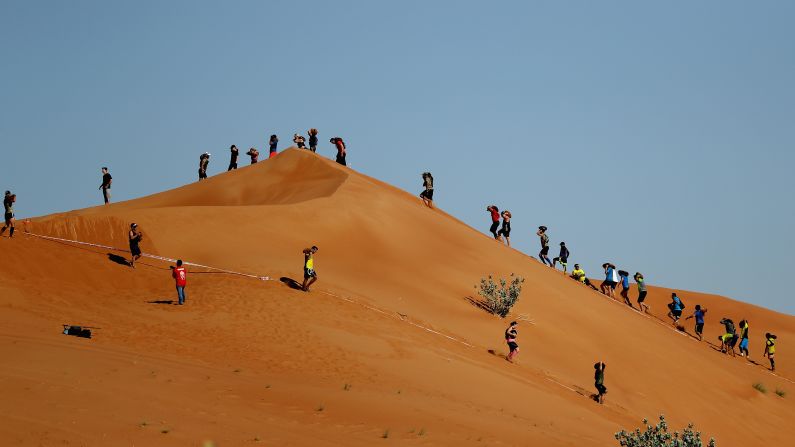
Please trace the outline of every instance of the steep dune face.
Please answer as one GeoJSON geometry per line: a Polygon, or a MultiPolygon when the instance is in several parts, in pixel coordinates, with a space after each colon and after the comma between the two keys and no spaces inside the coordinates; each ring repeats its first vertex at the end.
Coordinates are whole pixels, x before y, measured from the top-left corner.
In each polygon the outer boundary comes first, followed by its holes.
{"type": "MultiPolygon", "coordinates": [[[[60,372],[74,346],[73,340],[51,339],[42,332],[63,320],[86,321],[102,327],[101,336],[80,351],[101,369],[106,386],[91,384],[97,394],[119,385],[109,371],[120,367],[101,354],[122,351],[175,376],[200,377],[203,365],[254,372],[244,376],[218,372],[215,387],[251,391],[233,404],[211,390],[225,414],[206,414],[199,383],[156,384],[151,397],[176,412],[182,399],[189,402],[179,422],[183,436],[189,430],[238,445],[242,439],[224,428],[207,429],[208,423],[236,420],[234,428],[256,430],[250,414],[268,415],[275,440],[300,445],[324,439],[335,445],[369,445],[391,426],[396,438],[429,445],[480,445],[481,441],[514,445],[610,445],[612,432],[664,412],[677,427],[691,421],[726,445],[786,444],[794,429],[784,423],[795,415],[794,400],[752,390],[752,383],[795,390],[791,381],[795,364],[786,353],[795,334],[793,317],[719,297],[682,292],[690,312],[698,302],[709,308],[705,342],[700,343],[663,322],[669,290],[651,287],[652,316],[645,316],[584,287],[515,250],[508,249],[439,210],[430,210],[409,194],[304,151],[288,150],[274,159],[181,188],[132,201],[41,218],[33,221],[34,232],[124,247],[123,229],[134,220],[146,234],[143,251],[262,276],[301,280],[302,247],[319,245],[315,263],[320,279],[313,293],[298,292],[281,283],[192,270],[187,308],[148,304],[174,294],[165,263],[149,260],[134,271],[113,261],[106,250],[85,247],[81,250],[32,238],[3,242],[4,316],[32,324],[15,326],[23,335],[19,342],[52,352],[60,367],[41,359],[28,373],[64,392],[73,383],[60,372]],[[525,317],[520,329],[521,362],[514,366],[487,352],[505,352],[502,334],[507,322],[484,313],[469,301],[478,297],[473,286],[488,273],[506,277],[513,272],[527,279],[512,318],[525,317]],[[761,335],[769,330],[780,335],[777,377],[759,365],[725,357],[708,344],[720,333],[717,322],[723,315],[752,322],[752,358],[761,364],[761,335]],[[593,362],[607,362],[608,405],[600,407],[586,397],[592,388],[593,362]],[[278,381],[281,394],[249,390],[249,382],[278,381]],[[339,392],[343,383],[353,384],[355,392],[339,392]],[[163,358],[183,363],[177,366],[163,364],[163,358]],[[45,279],[28,272],[46,270],[45,279]],[[321,399],[329,409],[316,411],[321,399]],[[730,415],[739,411],[743,424],[730,415]],[[257,406],[268,398],[269,408],[257,406]]],[[[151,410],[139,401],[102,429],[132,439],[167,443],[124,428],[137,413],[151,410]]],[[[34,444],[38,435],[32,433],[19,444],[34,444]]],[[[53,421],[65,420],[63,413],[48,412],[53,421]]],[[[45,424],[30,433],[57,427],[45,424]]],[[[19,355],[8,343],[3,351],[19,355]]],[[[20,377],[0,369],[5,377],[20,377]]]]}

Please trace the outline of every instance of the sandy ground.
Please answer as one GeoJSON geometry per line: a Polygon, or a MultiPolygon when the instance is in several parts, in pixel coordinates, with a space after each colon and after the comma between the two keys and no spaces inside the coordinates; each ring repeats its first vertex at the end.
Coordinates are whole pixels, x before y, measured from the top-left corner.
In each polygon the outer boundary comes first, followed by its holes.
{"type": "Polygon", "coordinates": [[[691,319],[683,333],[664,320],[670,289],[650,287],[651,315],[645,315],[588,289],[519,252],[503,246],[438,209],[428,210],[416,197],[310,153],[290,149],[273,159],[170,191],[131,201],[33,219],[31,233],[125,248],[128,223],[137,222],[145,235],[143,252],[273,278],[269,281],[190,267],[187,306],[172,305],[176,295],[167,262],[145,258],[133,269],[125,264],[123,251],[44,240],[19,231],[14,239],[0,238],[0,415],[0,435],[7,445],[167,446],[310,445],[496,445],[594,446],[617,445],[612,433],[663,413],[676,429],[691,421],[722,446],[788,445],[795,432],[795,364],[790,348],[795,337],[795,317],[717,296],[679,290],[691,313],[696,303],[708,308],[704,343],[694,339],[691,319]],[[480,277],[515,273],[526,279],[522,296],[508,320],[491,316],[472,303],[480,277]],[[751,321],[751,361],[719,353],[716,344],[723,316],[751,321]],[[319,245],[315,263],[320,280],[309,294],[289,286],[302,279],[302,248],[319,245]],[[521,317],[518,364],[506,363],[503,333],[509,319],[521,317]],[[606,361],[607,404],[592,401],[594,362],[606,361]],[[763,333],[779,335],[776,376],[765,368],[763,333]],[[61,323],[99,327],[91,340],[61,335],[61,323]],[[765,384],[766,394],[752,388],[753,383],[765,384]],[[782,398],[773,393],[776,388],[790,393],[782,398]]]}

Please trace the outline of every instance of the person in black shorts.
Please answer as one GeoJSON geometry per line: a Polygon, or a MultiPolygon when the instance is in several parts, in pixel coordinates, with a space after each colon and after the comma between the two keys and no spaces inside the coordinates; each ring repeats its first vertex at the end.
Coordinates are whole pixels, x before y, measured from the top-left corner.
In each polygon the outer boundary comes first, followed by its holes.
{"type": "Polygon", "coordinates": [[[314,263],[313,256],[318,250],[318,246],[313,246],[310,248],[304,249],[303,252],[305,258],[304,265],[304,278],[302,286],[302,290],[306,292],[310,292],[310,287],[317,279],[317,275],[314,269],[314,263]]]}
{"type": "Polygon", "coordinates": [[[600,361],[594,365],[595,372],[594,376],[595,380],[595,386],[597,390],[596,401],[601,404],[605,403],[604,402],[604,396],[607,392],[607,389],[604,384],[604,372],[606,367],[605,363],[600,361]]]}
{"type": "Polygon", "coordinates": [[[230,150],[230,162],[228,167],[228,171],[235,169],[235,171],[238,167],[238,163],[237,162],[239,154],[239,151],[236,145],[231,145],[230,150]]]}
{"type": "Polygon", "coordinates": [[[501,214],[503,219],[502,223],[502,227],[498,233],[500,239],[505,238],[505,243],[510,247],[511,218],[512,216],[509,210],[503,210],[501,214]]]}
{"type": "Polygon", "coordinates": [[[425,204],[428,208],[433,208],[433,192],[434,194],[433,178],[430,172],[424,172],[422,175],[423,181],[423,185],[425,189],[419,194],[425,204]]]}
{"type": "Polygon", "coordinates": [[[131,255],[131,259],[129,263],[130,267],[134,268],[134,262],[141,257],[142,253],[139,245],[143,238],[143,234],[139,231],[136,223],[132,223],[128,234],[129,240],[129,244],[131,255]]]}
{"type": "Polygon", "coordinates": [[[540,260],[546,265],[553,267],[552,261],[548,258],[549,246],[549,238],[547,234],[546,235],[547,227],[545,226],[539,226],[538,229],[537,234],[540,238],[540,241],[542,248],[538,255],[540,260]]]}
{"type": "Polygon", "coordinates": [[[11,193],[10,191],[5,191],[4,202],[3,200],[4,208],[4,225],[0,231],[0,236],[4,233],[6,229],[10,228],[9,237],[13,237],[15,230],[15,217],[14,213],[13,206],[16,200],[16,195],[11,193]]]}
{"type": "Polygon", "coordinates": [[[506,358],[507,361],[512,362],[516,356],[518,356],[519,347],[516,341],[518,334],[516,327],[518,322],[512,321],[508,327],[505,332],[505,338],[509,349],[509,353],[506,358]]]}
{"type": "Polygon", "coordinates": [[[567,272],[567,260],[570,255],[570,253],[565,244],[565,242],[560,242],[560,251],[559,256],[553,259],[553,269],[558,261],[562,265],[563,269],[563,273],[566,274],[567,272]]]}
{"type": "Polygon", "coordinates": [[[308,142],[310,151],[315,152],[316,152],[318,143],[318,130],[315,128],[311,128],[308,132],[309,139],[308,142]]]}

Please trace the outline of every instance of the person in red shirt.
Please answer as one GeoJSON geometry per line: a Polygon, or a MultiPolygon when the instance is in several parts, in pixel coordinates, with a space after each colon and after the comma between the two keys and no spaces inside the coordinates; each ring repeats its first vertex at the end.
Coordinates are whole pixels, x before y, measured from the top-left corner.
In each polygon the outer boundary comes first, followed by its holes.
{"type": "Polygon", "coordinates": [[[500,240],[500,237],[497,231],[500,223],[500,213],[498,207],[494,205],[490,205],[485,210],[491,213],[492,224],[489,231],[493,234],[495,240],[500,240]]]}
{"type": "Polygon", "coordinates": [[[330,138],[330,142],[335,145],[337,151],[336,162],[344,166],[347,166],[346,161],[346,147],[344,141],[339,137],[330,138]]]}
{"type": "Polygon", "coordinates": [[[177,260],[176,267],[172,266],[170,267],[172,270],[172,276],[175,280],[178,297],[178,304],[183,305],[185,301],[185,287],[187,282],[186,275],[186,270],[183,266],[183,260],[177,260]]]}

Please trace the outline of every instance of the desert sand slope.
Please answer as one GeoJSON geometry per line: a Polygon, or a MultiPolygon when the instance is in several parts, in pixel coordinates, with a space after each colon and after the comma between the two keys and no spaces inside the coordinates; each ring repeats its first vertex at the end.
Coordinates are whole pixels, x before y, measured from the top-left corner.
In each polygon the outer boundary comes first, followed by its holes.
{"type": "Polygon", "coordinates": [[[795,336],[795,318],[722,297],[681,291],[690,312],[699,303],[708,308],[706,340],[700,343],[663,322],[669,289],[650,288],[653,316],[645,316],[595,293],[519,252],[504,247],[439,210],[427,209],[412,195],[307,152],[288,150],[274,159],[170,191],[122,203],[42,217],[32,222],[32,232],[124,248],[126,227],[136,221],[145,233],[144,252],[284,280],[268,281],[191,268],[187,307],[161,303],[176,298],[167,263],[148,258],[131,270],[119,258],[123,252],[27,237],[0,240],[1,367],[0,434],[13,445],[200,445],[207,439],[223,446],[262,445],[490,445],[613,446],[612,433],[664,412],[676,428],[692,421],[724,446],[787,445],[794,434],[795,367],[790,347],[795,336]],[[508,322],[489,315],[471,303],[480,277],[515,273],[527,279],[513,317],[526,316],[520,327],[521,356],[516,366],[489,352],[506,353],[502,334],[508,322]],[[762,363],[763,332],[778,333],[778,376],[742,358],[729,358],[714,349],[721,316],[751,320],[751,359],[762,363]],[[292,289],[288,279],[301,280],[302,249],[313,244],[320,246],[315,263],[320,279],[310,294],[292,289]],[[594,361],[607,362],[607,403],[602,407],[590,400],[594,361]],[[102,327],[91,341],[59,335],[61,322],[102,327]],[[770,390],[764,395],[751,387],[759,381],[770,390]],[[776,387],[791,392],[784,399],[773,394],[776,387]]]}

